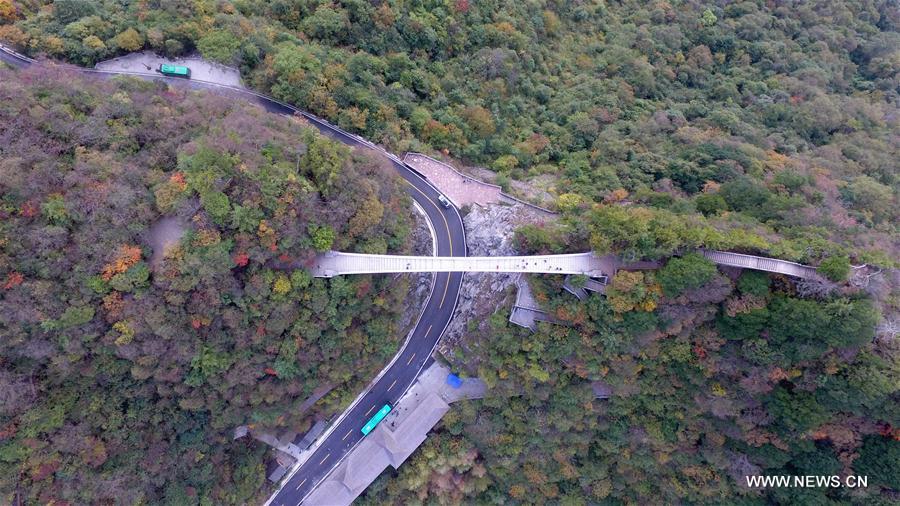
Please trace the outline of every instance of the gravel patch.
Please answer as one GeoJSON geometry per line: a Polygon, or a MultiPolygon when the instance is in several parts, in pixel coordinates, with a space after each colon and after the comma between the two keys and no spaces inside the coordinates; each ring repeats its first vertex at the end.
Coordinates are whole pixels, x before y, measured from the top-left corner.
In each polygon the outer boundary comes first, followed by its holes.
{"type": "Polygon", "coordinates": [[[177,65],[189,67],[191,71],[191,80],[204,81],[243,88],[239,71],[233,68],[205,60],[199,57],[190,57],[170,59],[158,55],[150,51],[144,51],[97,63],[95,69],[102,70],[141,73],[156,73],[159,65],[164,64],[177,65]]]}

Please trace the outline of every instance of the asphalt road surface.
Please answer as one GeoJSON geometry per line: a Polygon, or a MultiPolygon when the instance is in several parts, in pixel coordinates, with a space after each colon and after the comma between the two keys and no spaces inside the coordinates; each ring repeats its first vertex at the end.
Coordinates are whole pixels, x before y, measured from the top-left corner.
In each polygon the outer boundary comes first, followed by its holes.
{"type": "MultiPolygon", "coordinates": [[[[436,273],[434,277],[431,295],[408,343],[387,371],[341,420],[339,424],[319,446],[307,461],[291,477],[270,503],[276,506],[296,506],[320,483],[350,449],[364,437],[360,429],[370,417],[386,403],[394,404],[431,360],[431,353],[450,320],[455,309],[463,273],[436,273]]],[[[387,157],[400,176],[407,181],[410,195],[427,213],[436,234],[437,254],[441,256],[466,256],[465,238],[461,216],[453,206],[445,207],[438,200],[439,192],[408,166],[395,158],[387,157]]],[[[231,89],[235,93],[241,94],[261,105],[270,112],[287,115],[301,114],[322,133],[335,140],[351,146],[366,147],[366,142],[306,113],[271,99],[250,92],[231,89]]],[[[17,67],[27,66],[33,63],[0,50],[0,60],[17,67]]],[[[213,85],[160,76],[154,78],[201,88],[221,88],[213,85]]],[[[86,73],[96,73],[89,69],[80,69],[86,73]]]]}

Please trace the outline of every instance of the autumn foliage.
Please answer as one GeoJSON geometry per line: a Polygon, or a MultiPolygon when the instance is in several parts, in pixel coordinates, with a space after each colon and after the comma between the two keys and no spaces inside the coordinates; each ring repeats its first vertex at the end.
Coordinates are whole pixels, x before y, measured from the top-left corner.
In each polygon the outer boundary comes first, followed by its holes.
{"type": "Polygon", "coordinates": [[[239,252],[235,254],[233,259],[236,266],[241,267],[246,266],[249,262],[249,255],[245,252],[239,252]]]}
{"type": "Polygon", "coordinates": [[[11,272],[7,277],[3,285],[3,289],[8,290],[17,286],[21,284],[24,280],[24,276],[20,273],[16,272],[11,272]]]}
{"type": "Polygon", "coordinates": [[[142,253],[140,247],[132,245],[121,245],[118,250],[117,255],[113,261],[105,265],[102,270],[101,277],[107,281],[111,280],[116,274],[123,273],[140,260],[142,253]]]}
{"type": "MultiPolygon", "coordinates": [[[[15,504],[16,489],[23,504],[261,504],[266,498],[265,446],[250,438],[232,441],[233,428],[253,422],[262,431],[302,428],[335,415],[399,346],[402,332],[396,327],[409,284],[388,276],[315,280],[301,269],[320,246],[399,253],[406,249],[412,213],[395,171],[369,154],[350,150],[320,136],[313,128],[234,99],[174,87],[166,89],[129,80],[84,79],[64,68],[39,65],[20,70],[0,69],[0,321],[0,504],[15,504]],[[302,412],[295,409],[314,390],[331,394],[302,412]],[[366,181],[365,201],[358,198],[357,181],[366,181]]],[[[76,19],[67,23],[71,31],[94,30],[100,16],[77,16],[101,2],[60,0],[51,7],[76,19]]],[[[151,44],[159,36],[134,27],[151,44]]]]}

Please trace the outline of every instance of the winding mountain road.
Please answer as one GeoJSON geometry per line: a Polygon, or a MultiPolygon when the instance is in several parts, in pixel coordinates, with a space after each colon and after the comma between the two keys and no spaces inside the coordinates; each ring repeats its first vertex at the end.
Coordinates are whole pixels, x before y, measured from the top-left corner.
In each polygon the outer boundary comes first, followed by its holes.
{"type": "MultiPolygon", "coordinates": [[[[360,430],[370,416],[385,403],[395,403],[431,361],[432,351],[449,323],[455,309],[463,274],[459,272],[434,274],[431,293],[416,326],[398,353],[369,388],[340,417],[311,455],[287,480],[277,494],[270,499],[269,504],[280,506],[297,506],[321,482],[351,448],[364,437],[360,430]]],[[[361,138],[297,108],[249,90],[200,81],[165,77],[159,74],[114,72],[78,68],[80,72],[88,74],[113,75],[125,74],[199,88],[226,89],[259,104],[269,112],[290,116],[299,115],[304,117],[324,135],[350,146],[371,148],[383,154],[407,183],[410,195],[425,212],[435,234],[436,254],[440,256],[465,256],[467,251],[462,219],[456,207],[443,207],[438,200],[439,192],[396,156],[361,138]]],[[[42,64],[0,45],[0,60],[14,67],[23,67],[42,64]]]]}

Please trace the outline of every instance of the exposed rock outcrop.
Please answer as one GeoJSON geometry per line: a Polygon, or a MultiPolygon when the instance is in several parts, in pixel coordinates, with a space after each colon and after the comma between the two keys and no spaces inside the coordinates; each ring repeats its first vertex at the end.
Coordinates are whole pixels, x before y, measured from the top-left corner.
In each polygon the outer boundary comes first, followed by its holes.
{"type": "MultiPolygon", "coordinates": [[[[438,348],[443,355],[450,358],[450,353],[465,334],[469,324],[488,325],[488,318],[509,298],[510,302],[515,296],[515,283],[519,273],[469,273],[464,276],[457,306],[457,310],[438,348]]],[[[491,205],[486,207],[472,206],[463,219],[470,256],[511,256],[517,254],[513,242],[514,232],[518,227],[531,222],[535,219],[525,206],[515,205],[491,205]]]]}

